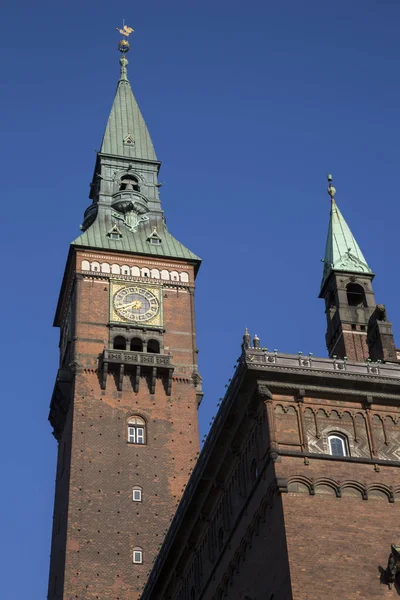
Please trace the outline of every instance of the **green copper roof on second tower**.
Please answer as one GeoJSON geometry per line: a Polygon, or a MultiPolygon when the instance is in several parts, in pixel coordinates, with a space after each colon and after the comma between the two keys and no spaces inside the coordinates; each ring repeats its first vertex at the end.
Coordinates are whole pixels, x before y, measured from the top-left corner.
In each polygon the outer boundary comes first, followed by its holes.
{"type": "Polygon", "coordinates": [[[113,104],[109,117],[101,146],[101,153],[154,161],[158,160],[157,159],[153,144],[147,127],[132,91],[127,75],[127,67],[128,61],[124,55],[120,58],[121,72],[113,104]]]}
{"type": "MultiPolygon", "coordinates": [[[[330,182],[328,192],[331,197],[331,207],[330,218],[324,260],[324,268],[321,286],[322,289],[331,271],[338,271],[356,273],[370,273],[372,272],[351,230],[340,211],[334,198],[336,191],[330,182]]],[[[327,181],[332,182],[330,174],[327,181]]]]}

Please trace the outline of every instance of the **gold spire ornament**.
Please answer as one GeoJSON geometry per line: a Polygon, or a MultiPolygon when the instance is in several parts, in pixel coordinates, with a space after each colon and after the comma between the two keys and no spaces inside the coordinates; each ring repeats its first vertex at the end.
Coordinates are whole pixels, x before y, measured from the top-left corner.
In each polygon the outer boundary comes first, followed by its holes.
{"type": "Polygon", "coordinates": [[[122,28],[118,28],[118,26],[116,29],[120,34],[124,36],[124,39],[120,40],[119,45],[118,43],[118,48],[120,52],[125,53],[129,51],[130,49],[130,45],[128,39],[127,39],[134,30],[133,28],[128,26],[123,22],[123,26],[122,28]]]}
{"type": "Polygon", "coordinates": [[[128,26],[124,25],[123,24],[123,28],[116,28],[116,30],[120,32],[123,35],[127,37],[133,32],[134,32],[134,29],[128,26]]]}

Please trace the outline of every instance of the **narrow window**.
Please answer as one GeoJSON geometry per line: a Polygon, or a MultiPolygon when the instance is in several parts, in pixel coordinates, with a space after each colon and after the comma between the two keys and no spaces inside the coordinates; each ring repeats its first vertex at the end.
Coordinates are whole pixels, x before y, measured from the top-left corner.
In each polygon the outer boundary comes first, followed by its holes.
{"type": "Polygon", "coordinates": [[[250,471],[251,477],[252,482],[255,482],[257,479],[259,475],[259,471],[258,467],[257,462],[258,461],[254,460],[252,462],[250,471]]]}
{"type": "Polygon", "coordinates": [[[346,442],[345,437],[335,434],[328,437],[329,447],[330,454],[334,456],[346,456],[348,455],[346,447],[346,442]]]}
{"type": "Polygon", "coordinates": [[[129,419],[128,424],[128,442],[134,444],[145,444],[146,440],[146,435],[145,422],[142,418],[138,416],[134,416],[129,419]]]}
{"type": "Polygon", "coordinates": [[[143,552],[141,548],[134,548],[133,551],[133,563],[136,564],[142,564],[143,562],[143,552]]]}
{"type": "Polygon", "coordinates": [[[142,500],[142,488],[138,486],[135,486],[133,489],[133,496],[132,500],[135,502],[141,502],[142,500]]]}

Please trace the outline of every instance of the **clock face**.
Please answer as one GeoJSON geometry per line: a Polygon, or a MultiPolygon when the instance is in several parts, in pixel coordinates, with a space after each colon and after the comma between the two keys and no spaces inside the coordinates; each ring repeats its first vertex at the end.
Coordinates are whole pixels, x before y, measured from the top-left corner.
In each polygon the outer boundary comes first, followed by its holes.
{"type": "Polygon", "coordinates": [[[124,287],[115,293],[113,299],[113,307],[116,314],[124,320],[134,322],[145,322],[152,321],[156,318],[160,311],[160,304],[158,299],[152,291],[138,286],[133,286],[129,287],[124,287]]]}

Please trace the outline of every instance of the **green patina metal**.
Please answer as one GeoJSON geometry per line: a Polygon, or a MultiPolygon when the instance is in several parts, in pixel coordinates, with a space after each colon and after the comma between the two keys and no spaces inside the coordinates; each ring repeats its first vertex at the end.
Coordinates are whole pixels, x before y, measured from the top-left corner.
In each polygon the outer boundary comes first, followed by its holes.
{"type": "Polygon", "coordinates": [[[325,251],[323,275],[321,285],[321,289],[332,271],[338,271],[356,273],[370,273],[372,272],[356,240],[338,207],[333,196],[336,190],[330,186],[328,190],[331,196],[332,200],[330,219],[325,251]]]}
{"type": "Polygon", "coordinates": [[[120,58],[121,69],[121,73],[112,107],[101,146],[101,153],[156,161],[156,155],[150,135],[138,105],[132,91],[127,74],[127,67],[128,61],[124,55],[120,58]]]}
{"type": "Polygon", "coordinates": [[[160,233],[161,244],[152,244],[150,240],[153,238],[153,226],[148,222],[139,226],[136,232],[124,232],[125,228],[121,227],[122,235],[119,239],[112,239],[109,234],[115,223],[110,212],[104,212],[99,215],[91,226],[75,240],[71,243],[75,246],[112,250],[132,253],[185,259],[198,262],[202,260],[172,236],[165,227],[160,233]]]}
{"type": "Polygon", "coordinates": [[[72,242],[72,246],[119,251],[129,253],[190,260],[196,263],[195,268],[199,267],[201,259],[183,245],[170,234],[167,228],[159,196],[158,174],[160,166],[146,125],[132,92],[127,73],[127,60],[124,53],[120,60],[121,73],[102,143],[101,150],[98,154],[90,195],[92,203],[85,212],[81,235],[72,242]]]}

